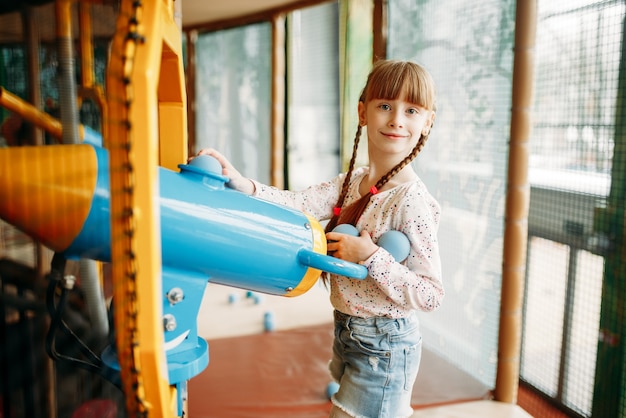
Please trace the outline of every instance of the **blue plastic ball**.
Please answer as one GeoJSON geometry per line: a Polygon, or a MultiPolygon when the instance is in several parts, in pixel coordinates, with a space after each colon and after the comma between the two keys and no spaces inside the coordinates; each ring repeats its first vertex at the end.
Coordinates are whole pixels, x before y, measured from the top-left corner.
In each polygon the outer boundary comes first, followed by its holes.
{"type": "Polygon", "coordinates": [[[338,391],[340,386],[337,382],[331,381],[332,382],[328,383],[326,390],[326,393],[329,400],[337,391],[338,391]]]}
{"type": "Polygon", "coordinates": [[[382,234],[378,240],[377,245],[378,245],[388,251],[394,258],[398,262],[402,262],[408,257],[410,250],[410,243],[406,235],[399,231],[391,230],[382,234]]]}
{"type": "Polygon", "coordinates": [[[264,329],[266,332],[270,332],[274,330],[275,329],[274,316],[272,312],[266,312],[264,315],[264,329]]]}
{"type": "Polygon", "coordinates": [[[359,232],[356,227],[350,224],[340,224],[333,228],[332,232],[342,233],[344,234],[351,235],[357,237],[360,235],[359,232]]]}

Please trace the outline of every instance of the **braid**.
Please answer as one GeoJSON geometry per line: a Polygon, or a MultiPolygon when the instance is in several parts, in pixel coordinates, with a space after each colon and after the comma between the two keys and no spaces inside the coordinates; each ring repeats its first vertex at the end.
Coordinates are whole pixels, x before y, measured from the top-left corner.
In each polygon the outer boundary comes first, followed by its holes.
{"type": "MultiPolygon", "coordinates": [[[[355,136],[351,158],[349,163],[349,167],[343,182],[339,198],[335,208],[339,208],[339,210],[334,212],[333,216],[326,225],[325,232],[330,232],[338,225],[342,207],[348,192],[353,170],[355,165],[358,147],[360,141],[362,130],[361,124],[359,122],[355,136]]],[[[322,281],[326,287],[328,286],[329,278],[329,272],[322,272],[322,281]]]]}
{"type": "MultiPolygon", "coordinates": [[[[355,227],[358,220],[370,202],[370,197],[374,195],[369,190],[368,193],[341,211],[336,224],[347,223],[351,224],[355,227]]],[[[379,179],[375,186],[379,190],[395,175],[407,165],[413,161],[424,146],[428,137],[422,134],[416,145],[408,156],[406,157],[387,173],[379,179]]],[[[332,228],[326,230],[328,231],[332,230],[332,228]]]]}
{"type": "Polygon", "coordinates": [[[389,180],[404,168],[404,167],[412,162],[423,148],[428,137],[429,136],[421,135],[416,145],[413,149],[410,154],[401,161],[386,174],[379,179],[375,186],[377,189],[381,189],[389,180]]]}
{"type": "MultiPolygon", "coordinates": [[[[349,163],[349,167],[343,182],[340,194],[337,203],[335,207],[341,210],[349,189],[350,182],[355,165],[358,147],[361,138],[362,126],[359,124],[356,132],[353,146],[352,155],[349,163]]],[[[334,213],[333,217],[329,221],[325,229],[326,232],[330,232],[338,223],[339,215],[341,214],[334,213]]]]}
{"type": "Polygon", "coordinates": [[[337,204],[338,207],[342,207],[346,197],[349,188],[350,180],[356,161],[357,153],[362,131],[362,126],[359,124],[356,132],[353,147],[351,159],[350,159],[348,171],[343,183],[341,192],[340,197],[337,204]]]}

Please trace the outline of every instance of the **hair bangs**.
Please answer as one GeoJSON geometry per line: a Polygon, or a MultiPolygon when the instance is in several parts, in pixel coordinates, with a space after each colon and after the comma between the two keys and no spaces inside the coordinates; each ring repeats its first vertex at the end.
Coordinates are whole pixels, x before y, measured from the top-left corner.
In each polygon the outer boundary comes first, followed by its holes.
{"type": "Polygon", "coordinates": [[[367,101],[375,99],[402,100],[416,104],[426,109],[431,110],[435,110],[435,94],[434,83],[430,75],[421,67],[415,63],[400,61],[382,61],[375,65],[370,75],[363,98],[367,101]]]}

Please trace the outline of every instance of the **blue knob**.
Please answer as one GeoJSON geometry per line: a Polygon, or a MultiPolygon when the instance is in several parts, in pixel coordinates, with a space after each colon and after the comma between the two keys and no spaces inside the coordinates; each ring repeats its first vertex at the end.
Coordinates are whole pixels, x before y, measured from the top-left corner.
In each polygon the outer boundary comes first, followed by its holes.
{"type": "Polygon", "coordinates": [[[205,171],[211,173],[222,175],[222,167],[217,159],[209,155],[199,155],[192,159],[189,163],[189,165],[205,171]]]}

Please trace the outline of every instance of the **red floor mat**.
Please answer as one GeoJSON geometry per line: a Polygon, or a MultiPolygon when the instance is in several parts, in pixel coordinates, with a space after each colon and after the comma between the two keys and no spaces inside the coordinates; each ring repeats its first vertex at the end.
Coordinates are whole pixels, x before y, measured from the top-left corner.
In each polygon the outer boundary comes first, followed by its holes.
{"type": "MultiPolygon", "coordinates": [[[[209,365],[202,373],[190,380],[188,410],[190,418],[323,418],[328,416],[331,404],[326,395],[326,388],[330,380],[327,367],[331,352],[332,336],[332,324],[239,337],[209,340],[209,365]]],[[[439,358],[428,350],[424,350],[420,372],[414,389],[412,402],[415,408],[464,400],[486,398],[489,389],[465,373],[439,358]]]]}

